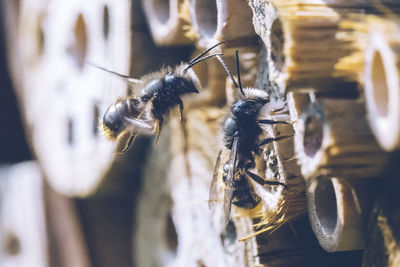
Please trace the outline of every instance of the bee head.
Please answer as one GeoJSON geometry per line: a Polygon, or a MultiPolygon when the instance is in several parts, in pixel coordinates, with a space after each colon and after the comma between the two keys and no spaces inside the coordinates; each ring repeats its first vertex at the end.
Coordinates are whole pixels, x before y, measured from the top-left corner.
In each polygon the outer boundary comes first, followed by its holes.
{"type": "Polygon", "coordinates": [[[235,103],[232,107],[232,113],[239,119],[252,119],[256,117],[259,113],[260,109],[269,101],[259,98],[261,99],[250,99],[240,100],[235,103]]]}
{"type": "Polygon", "coordinates": [[[172,73],[167,73],[164,78],[165,82],[165,85],[172,88],[177,88],[179,94],[194,93],[199,93],[193,81],[189,78],[184,78],[183,76],[179,76],[172,73]]]}

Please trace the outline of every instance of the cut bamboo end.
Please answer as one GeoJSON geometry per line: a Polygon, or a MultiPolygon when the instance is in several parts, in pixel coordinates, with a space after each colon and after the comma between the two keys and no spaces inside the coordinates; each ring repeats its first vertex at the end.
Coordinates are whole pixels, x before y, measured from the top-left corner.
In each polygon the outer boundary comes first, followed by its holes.
{"type": "Polygon", "coordinates": [[[115,145],[99,136],[98,129],[99,118],[116,99],[125,95],[127,86],[125,82],[84,63],[88,61],[124,74],[128,74],[130,65],[130,1],[113,1],[105,0],[94,3],[82,1],[53,1],[39,5],[34,1],[21,1],[19,29],[15,53],[11,55],[11,61],[22,62],[14,76],[17,80],[19,101],[23,111],[27,133],[45,175],[53,188],[60,193],[71,196],[87,196],[93,194],[102,184],[113,162],[115,145]],[[39,27],[34,31],[31,27],[39,27]],[[31,23],[36,18],[37,23],[31,23]]]}
{"type": "Polygon", "coordinates": [[[307,197],[308,199],[308,210],[312,228],[321,245],[326,251],[331,252],[363,249],[365,244],[366,236],[366,228],[373,201],[372,196],[377,182],[371,179],[359,181],[361,180],[333,178],[327,179],[323,178],[313,180],[308,183],[307,197]]]}
{"type": "Polygon", "coordinates": [[[186,32],[189,25],[190,18],[189,17],[188,2],[184,0],[151,0],[142,2],[144,11],[154,40],[156,44],[162,46],[191,44],[195,40],[186,32]]]}
{"type": "Polygon", "coordinates": [[[215,43],[215,40],[222,41],[226,41],[225,47],[234,48],[258,45],[257,44],[257,39],[251,21],[251,10],[246,1],[224,0],[190,0],[190,11],[193,30],[196,34],[198,39],[198,45],[203,48],[206,48],[215,43]]]}
{"type": "Polygon", "coordinates": [[[302,174],[307,178],[315,176],[324,175],[339,177],[373,177],[379,174],[385,161],[385,153],[380,149],[368,127],[365,116],[364,104],[362,102],[350,100],[330,100],[327,99],[312,103],[299,120],[295,137],[295,145],[296,153],[301,169],[302,174]]]}
{"type": "Polygon", "coordinates": [[[368,22],[369,28],[369,44],[365,54],[365,64],[364,83],[366,103],[370,125],[375,136],[381,147],[387,151],[391,151],[400,147],[400,71],[399,67],[400,59],[400,30],[398,24],[389,20],[370,17],[368,22]]]}
{"type": "MultiPolygon", "coordinates": [[[[317,91],[354,90],[363,65],[358,64],[359,68],[352,68],[344,69],[339,66],[343,58],[350,58],[362,49],[356,45],[360,35],[354,34],[354,29],[341,29],[340,25],[344,17],[350,16],[351,10],[340,5],[330,5],[322,1],[318,2],[312,1],[272,1],[254,0],[249,2],[253,10],[253,22],[256,32],[260,35],[269,51],[267,57],[271,81],[275,82],[283,93],[287,90],[317,91]],[[340,84],[347,88],[334,87],[335,84],[340,84]]],[[[352,59],[347,59],[347,63],[352,59]]]]}

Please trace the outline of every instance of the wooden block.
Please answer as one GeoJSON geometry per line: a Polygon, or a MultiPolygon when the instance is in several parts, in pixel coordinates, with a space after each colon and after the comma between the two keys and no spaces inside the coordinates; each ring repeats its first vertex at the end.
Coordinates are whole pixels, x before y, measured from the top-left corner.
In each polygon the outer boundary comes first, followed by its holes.
{"type": "Polygon", "coordinates": [[[34,162],[24,162],[13,165],[4,165],[0,167],[0,197],[1,201],[0,230],[1,249],[0,256],[2,266],[12,267],[37,266],[50,266],[45,217],[45,208],[43,196],[43,187],[42,176],[38,165],[34,162]]]}
{"type": "Polygon", "coordinates": [[[20,105],[22,109],[28,138],[43,169],[49,182],[58,192],[71,196],[87,196],[94,193],[106,179],[115,156],[114,153],[115,145],[100,137],[97,130],[99,118],[116,99],[126,94],[127,84],[123,81],[84,63],[89,61],[124,74],[129,74],[130,63],[130,1],[121,1],[115,2],[106,0],[94,2],[78,1],[33,1],[21,1],[17,15],[19,27],[13,33],[15,37],[13,46],[9,47],[12,70],[20,105]]]}

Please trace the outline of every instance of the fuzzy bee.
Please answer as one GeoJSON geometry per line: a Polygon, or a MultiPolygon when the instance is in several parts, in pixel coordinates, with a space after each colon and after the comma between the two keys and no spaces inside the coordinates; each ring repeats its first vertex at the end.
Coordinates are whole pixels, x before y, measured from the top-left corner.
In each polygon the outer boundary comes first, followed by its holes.
{"type": "Polygon", "coordinates": [[[157,72],[145,76],[139,80],[101,68],[102,69],[117,75],[123,78],[128,82],[134,84],[134,88],[141,91],[140,96],[129,95],[124,99],[120,99],[113,105],[108,108],[101,120],[100,127],[104,136],[111,140],[117,140],[122,133],[128,132],[130,136],[121,153],[126,152],[130,147],[138,134],[151,135],[155,135],[157,140],[162,128],[165,118],[174,107],[179,107],[180,115],[180,119],[183,119],[182,114],[184,107],[181,97],[186,94],[198,93],[200,88],[200,83],[198,78],[191,68],[196,64],[215,56],[219,57],[222,53],[206,54],[224,42],[221,42],[204,51],[188,63],[182,63],[174,68],[168,67],[164,68],[157,72]]]}
{"type": "MultiPolygon", "coordinates": [[[[265,179],[250,171],[255,165],[255,157],[261,154],[264,145],[290,137],[291,136],[282,136],[274,138],[259,139],[263,131],[260,124],[288,124],[291,122],[266,119],[261,119],[261,114],[265,114],[268,110],[269,97],[267,93],[261,90],[253,88],[242,88],[240,77],[240,73],[238,51],[236,51],[236,57],[238,81],[237,84],[232,75],[226,67],[225,68],[235,87],[239,89],[239,99],[232,105],[223,125],[223,141],[224,147],[230,151],[230,155],[228,161],[224,164],[222,177],[224,185],[224,202],[223,206],[225,222],[228,222],[232,204],[241,208],[251,209],[257,206],[261,199],[256,194],[250,180],[262,185],[281,186],[287,187],[286,185],[275,180],[265,179]]],[[[218,154],[211,183],[209,200],[209,207],[213,209],[217,193],[217,178],[219,171],[222,149],[218,154]]]]}

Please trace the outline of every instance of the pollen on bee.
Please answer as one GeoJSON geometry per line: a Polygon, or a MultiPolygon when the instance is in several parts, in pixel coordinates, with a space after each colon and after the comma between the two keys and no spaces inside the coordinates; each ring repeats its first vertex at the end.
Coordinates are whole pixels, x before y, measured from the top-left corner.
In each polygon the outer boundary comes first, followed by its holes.
{"type": "Polygon", "coordinates": [[[101,135],[108,139],[108,140],[115,141],[119,135],[120,134],[110,129],[104,122],[102,116],[99,120],[98,128],[101,135]]]}

